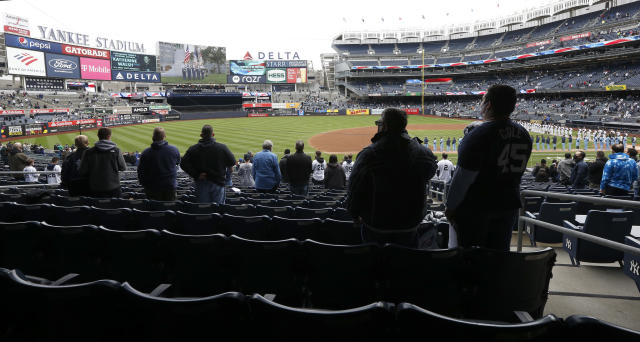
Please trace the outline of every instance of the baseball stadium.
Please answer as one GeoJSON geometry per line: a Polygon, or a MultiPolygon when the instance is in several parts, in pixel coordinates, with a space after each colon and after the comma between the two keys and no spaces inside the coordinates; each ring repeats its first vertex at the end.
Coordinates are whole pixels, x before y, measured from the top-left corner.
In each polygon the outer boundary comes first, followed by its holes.
{"type": "MultiPolygon", "coordinates": [[[[0,318],[0,340],[12,341],[129,339],[168,341],[214,338],[237,340],[365,340],[433,338],[439,339],[476,338],[488,341],[542,341],[607,337],[619,341],[640,341],[640,159],[640,11],[639,0],[557,0],[500,11],[501,1],[453,1],[442,13],[404,14],[397,21],[385,13],[339,16],[323,40],[307,37],[314,49],[267,49],[233,45],[233,38],[187,36],[188,28],[176,27],[173,35],[149,29],[142,40],[69,23],[46,2],[23,0],[0,4],[4,28],[0,36],[0,295],[6,314],[0,318]],[[447,25],[428,24],[430,16],[448,17],[447,25]],[[473,6],[496,7],[483,18],[473,6]],[[414,16],[411,29],[404,24],[414,16]]],[[[259,39],[288,40],[275,35],[259,39]]]]}

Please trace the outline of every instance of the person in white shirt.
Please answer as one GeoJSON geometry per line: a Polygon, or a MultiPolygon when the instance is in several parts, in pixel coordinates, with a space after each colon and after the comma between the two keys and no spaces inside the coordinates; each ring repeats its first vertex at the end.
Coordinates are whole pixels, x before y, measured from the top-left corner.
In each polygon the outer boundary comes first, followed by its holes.
{"type": "Polygon", "coordinates": [[[443,153],[442,156],[443,159],[437,163],[437,173],[438,179],[447,183],[450,181],[453,175],[454,167],[453,163],[447,159],[448,155],[445,153],[443,153]]]}
{"type": "MultiPolygon", "coordinates": [[[[25,181],[29,183],[36,183],[38,182],[39,174],[25,174],[24,177],[25,177],[25,181]]],[[[37,171],[35,167],[34,166],[34,160],[32,159],[28,159],[27,161],[27,165],[23,170],[23,171],[28,172],[35,172],[37,171]]]]}
{"type": "Polygon", "coordinates": [[[344,160],[342,164],[342,167],[345,173],[346,179],[348,180],[353,168],[352,155],[353,154],[349,154],[344,156],[344,160]]]}
{"type": "Polygon", "coordinates": [[[314,161],[313,159],[312,166],[312,181],[314,185],[324,185],[324,171],[326,168],[327,164],[322,155],[322,151],[316,151],[316,157],[314,161]]]}
{"type": "Polygon", "coordinates": [[[61,182],[61,167],[62,166],[58,165],[59,159],[58,157],[53,157],[50,164],[47,166],[46,171],[50,171],[59,172],[55,174],[48,174],[46,175],[47,179],[47,184],[60,184],[61,182]]]}

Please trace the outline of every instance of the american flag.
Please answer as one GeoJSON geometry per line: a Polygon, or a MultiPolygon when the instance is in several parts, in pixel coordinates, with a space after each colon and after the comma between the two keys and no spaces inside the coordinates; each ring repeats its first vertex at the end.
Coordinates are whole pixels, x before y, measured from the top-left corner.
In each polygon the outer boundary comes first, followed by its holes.
{"type": "Polygon", "coordinates": [[[184,64],[189,63],[191,57],[191,53],[189,49],[188,44],[185,51],[184,64]]]}

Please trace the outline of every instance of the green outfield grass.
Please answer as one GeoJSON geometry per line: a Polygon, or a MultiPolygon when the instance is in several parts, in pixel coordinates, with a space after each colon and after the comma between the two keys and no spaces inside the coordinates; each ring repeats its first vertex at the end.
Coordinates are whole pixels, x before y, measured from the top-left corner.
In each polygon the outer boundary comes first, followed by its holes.
{"type": "MultiPolygon", "coordinates": [[[[112,140],[117,143],[122,151],[140,152],[150,145],[153,127],[163,126],[167,133],[167,141],[178,147],[182,155],[192,145],[197,142],[202,125],[211,124],[214,128],[215,136],[218,141],[226,144],[238,159],[248,151],[258,152],[264,140],[269,138],[274,144],[274,152],[281,156],[285,148],[294,149],[295,140],[301,139],[305,141],[307,154],[315,151],[309,144],[309,139],[316,134],[340,129],[373,126],[378,117],[372,116],[362,116],[308,117],[278,117],[218,119],[168,122],[113,128],[112,140]]],[[[70,133],[19,140],[31,144],[40,144],[50,149],[56,143],[72,145],[78,130],[70,133]]],[[[410,130],[409,134],[423,139],[426,135],[430,140],[451,137],[456,139],[462,135],[462,130],[410,130]]],[[[443,118],[409,116],[409,124],[425,124],[460,123],[465,124],[470,121],[443,118]]],[[[552,152],[534,152],[528,166],[534,166],[541,158],[552,159],[562,159],[564,153],[560,151],[552,152]]],[[[89,137],[91,146],[97,139],[97,130],[83,132],[89,137]]],[[[453,152],[449,158],[455,163],[458,156],[453,152]]],[[[594,158],[596,153],[588,153],[588,158],[594,158]]],[[[435,151],[436,155],[441,159],[441,152],[435,151]]]]}

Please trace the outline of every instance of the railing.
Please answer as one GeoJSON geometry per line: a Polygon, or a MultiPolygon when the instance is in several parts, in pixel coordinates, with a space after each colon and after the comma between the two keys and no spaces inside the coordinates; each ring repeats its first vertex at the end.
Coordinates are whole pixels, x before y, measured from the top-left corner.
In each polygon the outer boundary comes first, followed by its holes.
{"type": "MultiPolygon", "coordinates": [[[[617,242],[563,227],[524,216],[524,207],[520,211],[518,226],[517,253],[522,251],[523,228],[527,224],[534,224],[537,226],[555,231],[567,235],[620,251],[633,254],[640,255],[640,249],[617,242]]],[[[572,195],[568,194],[533,190],[523,190],[521,193],[521,200],[526,196],[533,196],[546,197],[564,200],[570,200],[576,202],[580,202],[604,205],[621,208],[640,209],[640,201],[634,201],[613,199],[580,195],[572,195]]]]}
{"type": "Polygon", "coordinates": [[[433,198],[435,194],[436,197],[441,197],[441,201],[442,203],[446,203],[446,199],[448,191],[449,185],[450,184],[441,180],[440,180],[433,179],[429,181],[428,186],[428,191],[429,197],[433,198]]]}

